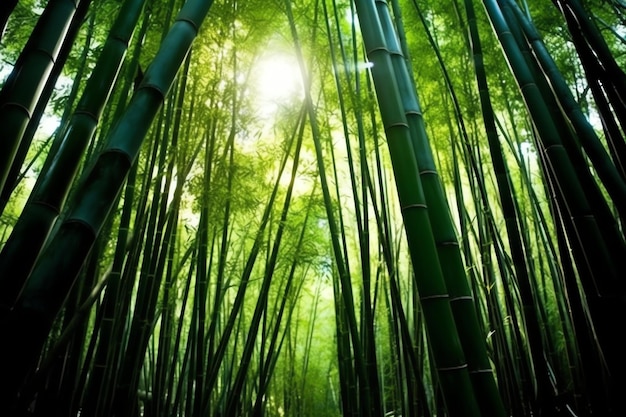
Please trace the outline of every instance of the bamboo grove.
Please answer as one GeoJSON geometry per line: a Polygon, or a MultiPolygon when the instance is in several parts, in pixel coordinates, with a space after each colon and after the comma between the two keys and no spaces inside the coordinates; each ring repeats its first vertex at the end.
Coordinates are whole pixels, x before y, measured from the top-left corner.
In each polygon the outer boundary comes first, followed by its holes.
{"type": "Polygon", "coordinates": [[[0,4],[0,335],[0,416],[410,416],[421,417],[622,416],[626,366],[621,339],[626,313],[626,76],[624,72],[626,5],[619,0],[442,0],[271,0],[9,0],[0,4]]]}

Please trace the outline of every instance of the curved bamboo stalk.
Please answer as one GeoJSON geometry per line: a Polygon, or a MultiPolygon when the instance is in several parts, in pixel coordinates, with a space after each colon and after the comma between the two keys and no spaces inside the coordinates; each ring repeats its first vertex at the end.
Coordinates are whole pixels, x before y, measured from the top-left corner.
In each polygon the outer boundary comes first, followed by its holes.
{"type": "MultiPolygon", "coordinates": [[[[449,210],[426,133],[420,105],[416,93],[413,102],[405,106],[416,150],[416,157],[425,191],[425,196],[430,208],[429,212],[445,281],[451,296],[451,304],[457,326],[481,409],[484,414],[504,416],[505,412],[492,371],[485,344],[485,335],[478,319],[472,292],[469,286],[449,210]]],[[[455,115],[463,142],[469,147],[470,143],[455,90],[440,53],[418,5],[414,2],[415,8],[426,30],[429,41],[437,56],[449,94],[453,103],[455,115]]],[[[470,165],[476,171],[478,181],[482,178],[473,154],[469,148],[465,155],[469,158],[470,165]]],[[[487,208],[489,203],[484,186],[481,181],[475,188],[487,208]]],[[[398,78],[410,85],[410,78],[405,75],[398,78]]],[[[397,54],[403,53],[398,49],[397,54]]]]}

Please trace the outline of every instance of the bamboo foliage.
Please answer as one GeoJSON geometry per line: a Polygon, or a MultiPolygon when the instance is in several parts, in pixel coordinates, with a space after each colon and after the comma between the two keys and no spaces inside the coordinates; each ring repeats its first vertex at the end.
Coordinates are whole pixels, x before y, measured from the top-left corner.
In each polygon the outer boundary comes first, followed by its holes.
{"type": "Polygon", "coordinates": [[[0,361],[0,407],[6,415],[298,416],[617,415],[623,363],[613,322],[624,313],[620,272],[623,265],[623,110],[619,91],[622,9],[617,2],[554,2],[547,5],[511,0],[472,2],[338,0],[211,2],[196,0],[87,2],[25,0],[0,6],[0,26],[9,23],[0,43],[0,73],[8,75],[0,94],[0,117],[7,121],[2,199],[0,266],[2,353],[0,361]],[[44,38],[27,34],[22,18],[39,14],[41,26],[53,16],[44,38]],[[48,140],[40,124],[51,117],[62,126],[48,140]],[[566,30],[546,19],[564,19],[566,30]],[[44,51],[30,48],[40,38],[44,51]]]}

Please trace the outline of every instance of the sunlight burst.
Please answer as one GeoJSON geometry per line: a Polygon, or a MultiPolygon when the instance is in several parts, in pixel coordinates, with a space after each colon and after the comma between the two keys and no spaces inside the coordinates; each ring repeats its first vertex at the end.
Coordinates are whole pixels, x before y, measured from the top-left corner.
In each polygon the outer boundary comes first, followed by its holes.
{"type": "Polygon", "coordinates": [[[256,73],[256,80],[255,84],[256,94],[264,106],[270,105],[275,111],[277,105],[289,103],[290,99],[302,96],[302,80],[296,57],[280,52],[266,54],[259,62],[256,73]]]}

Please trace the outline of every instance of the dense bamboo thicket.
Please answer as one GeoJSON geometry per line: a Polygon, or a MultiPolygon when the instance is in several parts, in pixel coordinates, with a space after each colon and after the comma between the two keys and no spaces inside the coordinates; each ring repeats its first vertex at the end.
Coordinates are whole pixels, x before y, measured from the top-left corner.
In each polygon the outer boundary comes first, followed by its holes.
{"type": "Polygon", "coordinates": [[[0,5],[0,416],[267,416],[562,417],[621,416],[626,368],[620,329],[626,314],[626,72],[626,5],[621,1],[572,0],[536,1],[512,0],[272,0],[9,0],[0,5]]]}

